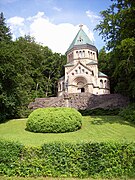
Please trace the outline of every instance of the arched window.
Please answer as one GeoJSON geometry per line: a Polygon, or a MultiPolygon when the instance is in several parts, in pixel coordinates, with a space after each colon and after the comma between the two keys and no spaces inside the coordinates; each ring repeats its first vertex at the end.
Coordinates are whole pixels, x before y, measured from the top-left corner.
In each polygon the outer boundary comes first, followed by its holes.
{"type": "Polygon", "coordinates": [[[95,53],[93,53],[93,58],[95,61],[95,53]]]}
{"type": "Polygon", "coordinates": [[[65,84],[66,83],[62,82],[62,90],[66,89],[65,88],[64,86],[65,84]]]}
{"type": "Polygon", "coordinates": [[[78,72],[79,71],[75,70],[75,73],[78,74],[78,72]]]}
{"type": "Polygon", "coordinates": [[[77,56],[77,58],[79,58],[79,54],[77,50],[76,52],[77,56]]]}
{"type": "Polygon", "coordinates": [[[85,57],[85,51],[83,51],[82,54],[83,57],[85,57]]]}
{"type": "Polygon", "coordinates": [[[90,59],[90,51],[88,51],[88,56],[90,59]]]}
{"type": "Polygon", "coordinates": [[[61,90],[61,82],[60,84],[59,88],[60,86],[60,92],[61,90]]]}
{"type": "Polygon", "coordinates": [[[104,88],[107,88],[107,82],[108,81],[104,80],[104,88]]]}
{"type": "Polygon", "coordinates": [[[81,73],[81,67],[79,65],[79,73],[81,73]]]}
{"type": "Polygon", "coordinates": [[[93,59],[92,55],[92,51],[90,54],[90,58],[93,59]]]}
{"type": "Polygon", "coordinates": [[[100,83],[100,88],[103,88],[103,80],[101,78],[100,83]]]}
{"type": "Polygon", "coordinates": [[[81,59],[82,55],[82,51],[79,51],[79,56],[81,59]]]}

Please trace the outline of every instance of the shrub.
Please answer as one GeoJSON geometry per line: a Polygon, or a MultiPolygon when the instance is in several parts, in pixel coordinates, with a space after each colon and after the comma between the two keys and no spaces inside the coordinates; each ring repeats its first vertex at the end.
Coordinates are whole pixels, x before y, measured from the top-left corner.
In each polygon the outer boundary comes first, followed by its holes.
{"type": "Polygon", "coordinates": [[[79,144],[65,143],[57,143],[59,142],[45,144],[40,147],[24,147],[17,144],[13,142],[13,143],[6,142],[2,143],[0,142],[0,146],[2,154],[0,150],[0,175],[17,176],[40,176],[63,177],[82,177],[80,178],[89,177],[97,177],[98,179],[103,178],[108,178],[113,179],[113,177],[125,177],[127,180],[129,176],[135,178],[135,143],[115,143],[111,142],[106,143],[86,142],[88,143],[80,142],[79,144]]]}
{"type": "Polygon", "coordinates": [[[92,115],[93,116],[97,116],[112,115],[118,115],[120,110],[121,109],[108,109],[98,108],[96,109],[91,109],[79,110],[80,113],[84,116],[92,115]]]}
{"type": "Polygon", "coordinates": [[[16,175],[15,171],[16,169],[17,168],[18,168],[16,163],[20,160],[21,154],[24,147],[24,146],[17,142],[13,142],[2,140],[0,140],[0,174],[2,174],[10,176],[16,175]]]}
{"type": "Polygon", "coordinates": [[[131,122],[135,123],[135,104],[133,104],[129,105],[129,106],[125,108],[120,111],[119,115],[125,119],[126,120],[130,122],[131,122]]]}
{"type": "Polygon", "coordinates": [[[55,108],[51,107],[52,108],[41,108],[37,109],[30,114],[28,118],[28,120],[26,124],[27,130],[34,132],[49,133],[57,133],[72,132],[77,130],[81,128],[82,122],[82,115],[76,110],[72,108],[68,108],[64,107],[60,108],[60,107],[55,108]]]}

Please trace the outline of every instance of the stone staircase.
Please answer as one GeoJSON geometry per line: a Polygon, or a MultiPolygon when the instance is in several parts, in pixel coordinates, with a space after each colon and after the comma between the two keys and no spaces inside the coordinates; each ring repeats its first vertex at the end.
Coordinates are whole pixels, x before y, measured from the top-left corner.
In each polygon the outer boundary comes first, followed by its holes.
{"type": "Polygon", "coordinates": [[[96,108],[110,109],[121,108],[127,106],[129,102],[128,98],[123,96],[119,94],[114,94],[96,95],[88,93],[80,93],[78,94],[69,94],[66,96],[55,97],[45,98],[36,98],[35,101],[30,103],[28,107],[33,110],[38,108],[51,107],[72,107],[78,109],[98,109],[96,108]]]}

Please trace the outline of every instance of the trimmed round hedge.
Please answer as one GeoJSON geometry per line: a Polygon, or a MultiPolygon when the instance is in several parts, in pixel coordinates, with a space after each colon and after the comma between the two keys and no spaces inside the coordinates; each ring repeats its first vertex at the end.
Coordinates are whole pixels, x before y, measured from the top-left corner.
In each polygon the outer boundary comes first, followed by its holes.
{"type": "Polygon", "coordinates": [[[42,133],[57,133],[72,132],[77,130],[81,128],[82,124],[82,115],[76,109],[64,107],[52,107],[48,108],[40,108],[33,111],[29,116],[26,124],[26,128],[28,131],[42,133]]]}

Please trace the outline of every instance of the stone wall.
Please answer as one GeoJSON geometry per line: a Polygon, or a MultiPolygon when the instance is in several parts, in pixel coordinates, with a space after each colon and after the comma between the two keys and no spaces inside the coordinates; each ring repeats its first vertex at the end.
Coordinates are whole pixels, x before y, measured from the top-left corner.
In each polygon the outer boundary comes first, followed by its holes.
{"type": "Polygon", "coordinates": [[[51,107],[72,107],[78,109],[94,109],[98,108],[109,109],[121,108],[127,106],[129,102],[128,98],[123,96],[119,94],[109,94],[99,95],[95,95],[88,93],[80,93],[78,94],[70,94],[63,96],[58,97],[42,98],[36,98],[35,101],[30,103],[28,107],[33,110],[38,108],[51,107]]]}

